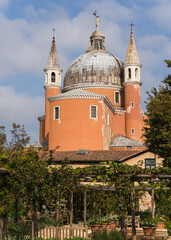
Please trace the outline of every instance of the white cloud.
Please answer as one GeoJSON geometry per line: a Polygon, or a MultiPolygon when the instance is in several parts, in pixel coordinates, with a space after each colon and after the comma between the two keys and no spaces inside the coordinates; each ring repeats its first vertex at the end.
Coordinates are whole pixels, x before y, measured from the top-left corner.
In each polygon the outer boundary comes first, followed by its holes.
{"type": "Polygon", "coordinates": [[[42,97],[36,97],[34,98],[24,94],[16,93],[13,88],[5,86],[0,86],[0,105],[1,121],[1,125],[2,123],[6,126],[12,125],[13,122],[20,124],[24,124],[29,133],[31,129],[35,129],[35,124],[37,127],[37,140],[38,138],[38,122],[37,117],[43,113],[44,111],[44,101],[42,97]]]}
{"type": "Polygon", "coordinates": [[[156,1],[156,6],[150,8],[147,12],[147,15],[152,19],[160,26],[164,29],[168,31],[169,32],[171,32],[170,24],[171,22],[171,1],[169,0],[160,0],[156,1]]]}
{"type": "Polygon", "coordinates": [[[9,4],[9,0],[0,0],[0,8],[5,9],[3,8],[7,8],[9,4]]]}

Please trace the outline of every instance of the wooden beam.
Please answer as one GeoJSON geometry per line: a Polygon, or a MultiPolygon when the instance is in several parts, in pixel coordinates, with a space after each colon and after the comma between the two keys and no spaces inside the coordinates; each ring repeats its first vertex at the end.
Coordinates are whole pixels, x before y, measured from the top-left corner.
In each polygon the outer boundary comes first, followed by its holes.
{"type": "Polygon", "coordinates": [[[84,191],[84,227],[86,227],[86,223],[87,211],[87,192],[85,188],[84,191]]]}
{"type": "Polygon", "coordinates": [[[70,198],[70,227],[72,227],[73,223],[73,191],[71,191],[70,198]]]}
{"type": "Polygon", "coordinates": [[[134,196],[135,192],[135,188],[133,188],[131,192],[131,205],[132,219],[132,240],[136,240],[136,233],[135,218],[135,197],[134,196]]]}
{"type": "MultiPolygon", "coordinates": [[[[101,185],[102,186],[97,185],[99,186],[95,185],[89,185],[79,184],[75,187],[86,189],[93,189],[99,191],[115,191],[115,187],[109,187],[101,185]]],[[[152,188],[150,187],[135,187],[135,190],[151,190],[152,188]]],[[[155,190],[164,190],[162,191],[170,190],[170,188],[168,187],[164,187],[160,189],[158,188],[153,188],[155,190]]]]}
{"type": "Polygon", "coordinates": [[[152,216],[153,220],[155,216],[155,206],[154,193],[154,189],[152,189],[151,192],[151,202],[152,216]]]}

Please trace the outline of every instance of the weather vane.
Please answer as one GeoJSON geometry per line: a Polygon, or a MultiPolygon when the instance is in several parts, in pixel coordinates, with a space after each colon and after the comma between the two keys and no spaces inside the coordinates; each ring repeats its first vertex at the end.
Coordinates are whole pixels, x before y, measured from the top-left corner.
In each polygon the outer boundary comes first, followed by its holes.
{"type": "Polygon", "coordinates": [[[97,16],[97,12],[96,10],[93,14],[96,18],[95,25],[96,23],[96,31],[98,31],[99,23],[99,16],[97,16]]]}
{"type": "Polygon", "coordinates": [[[53,33],[53,38],[55,38],[55,30],[57,29],[54,28],[52,29],[53,33]]]}
{"type": "Polygon", "coordinates": [[[131,33],[132,33],[132,29],[135,24],[134,24],[131,22],[130,26],[129,24],[130,28],[131,33]]]}

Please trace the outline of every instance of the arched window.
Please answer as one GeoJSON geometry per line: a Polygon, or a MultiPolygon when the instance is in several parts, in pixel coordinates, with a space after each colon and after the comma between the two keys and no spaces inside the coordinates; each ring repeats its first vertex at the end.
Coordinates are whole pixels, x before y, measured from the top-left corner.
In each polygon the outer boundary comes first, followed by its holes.
{"type": "Polygon", "coordinates": [[[94,39],[94,48],[95,50],[102,49],[102,44],[103,46],[102,41],[101,39],[100,39],[94,39]]]}
{"type": "Polygon", "coordinates": [[[135,78],[137,78],[138,70],[138,68],[135,68],[135,78]]]}
{"type": "Polygon", "coordinates": [[[131,68],[128,68],[128,76],[130,80],[131,77],[131,68]]]}
{"type": "Polygon", "coordinates": [[[51,82],[55,82],[55,73],[53,71],[51,74],[51,82]]]}

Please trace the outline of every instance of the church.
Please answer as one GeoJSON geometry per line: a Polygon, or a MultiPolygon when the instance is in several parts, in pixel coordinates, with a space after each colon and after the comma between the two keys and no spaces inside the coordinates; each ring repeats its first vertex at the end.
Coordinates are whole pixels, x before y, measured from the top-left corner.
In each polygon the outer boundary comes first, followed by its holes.
{"type": "Polygon", "coordinates": [[[141,66],[136,49],[131,23],[130,34],[130,39],[124,63],[115,56],[107,51],[105,44],[105,37],[99,29],[99,17],[96,15],[95,30],[91,35],[88,48],[85,53],[74,60],[70,65],[65,73],[63,87],[61,81],[62,70],[58,56],[54,35],[47,64],[44,70],[45,74],[45,115],[38,117],[40,124],[40,144],[48,146],[49,150],[54,149],[58,146],[57,151],[77,151],[86,150],[91,151],[98,150],[113,150],[124,149],[141,150],[145,149],[142,136],[145,116],[141,108],[141,102],[140,93],[141,81],[140,74],[141,66]]]}

